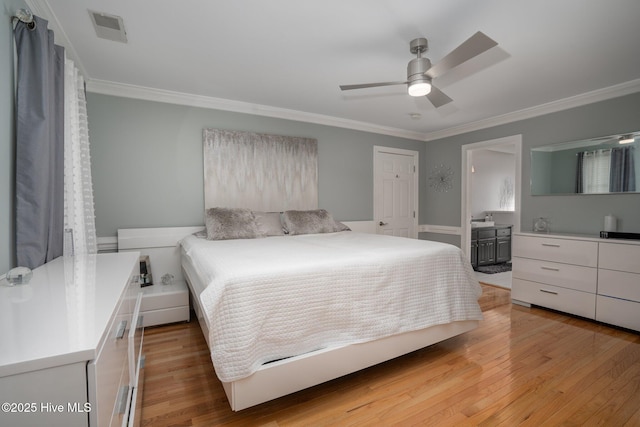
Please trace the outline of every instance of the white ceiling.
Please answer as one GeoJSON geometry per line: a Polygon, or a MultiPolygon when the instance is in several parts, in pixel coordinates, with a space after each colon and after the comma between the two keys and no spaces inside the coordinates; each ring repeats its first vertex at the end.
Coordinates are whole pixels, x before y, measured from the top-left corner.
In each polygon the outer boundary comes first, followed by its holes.
{"type": "Polygon", "coordinates": [[[481,0],[164,0],[142,1],[120,0],[26,0],[35,14],[49,19],[58,43],[64,44],[87,79],[89,91],[179,102],[291,118],[426,140],[640,91],[640,0],[539,0],[533,1],[481,0]],[[337,85],[406,80],[406,64],[414,57],[409,51],[409,41],[420,36],[430,40],[427,55],[433,64],[477,31],[483,31],[500,45],[434,80],[434,84],[455,101],[436,110],[427,99],[408,97],[404,85],[342,92],[337,85]],[[97,38],[87,9],[123,17],[129,43],[125,44],[97,38]],[[411,118],[412,113],[421,114],[419,119],[411,118]]]}

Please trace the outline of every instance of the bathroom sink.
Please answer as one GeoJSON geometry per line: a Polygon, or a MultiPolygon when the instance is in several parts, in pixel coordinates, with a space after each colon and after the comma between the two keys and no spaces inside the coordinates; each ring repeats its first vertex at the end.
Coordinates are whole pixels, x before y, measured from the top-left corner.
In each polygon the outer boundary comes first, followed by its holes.
{"type": "Polygon", "coordinates": [[[470,223],[473,229],[474,228],[491,227],[495,226],[495,222],[493,221],[474,221],[470,223]]]}

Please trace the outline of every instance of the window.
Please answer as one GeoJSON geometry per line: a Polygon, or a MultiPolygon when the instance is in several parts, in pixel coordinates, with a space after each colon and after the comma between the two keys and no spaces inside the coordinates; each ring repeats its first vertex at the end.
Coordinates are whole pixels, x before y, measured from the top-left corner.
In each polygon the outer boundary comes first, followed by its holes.
{"type": "Polygon", "coordinates": [[[609,191],[611,156],[611,149],[599,149],[601,150],[587,151],[578,153],[578,175],[577,179],[578,188],[580,193],[608,193],[609,191]]]}

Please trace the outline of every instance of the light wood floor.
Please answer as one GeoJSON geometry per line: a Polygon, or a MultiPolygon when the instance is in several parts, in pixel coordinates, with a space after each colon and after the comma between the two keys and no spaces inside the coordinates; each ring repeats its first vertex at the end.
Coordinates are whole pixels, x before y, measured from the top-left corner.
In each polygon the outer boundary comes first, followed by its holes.
{"type": "Polygon", "coordinates": [[[485,318],[478,329],[422,350],[321,385],[235,413],[230,410],[222,387],[213,370],[207,347],[197,322],[150,328],[145,331],[144,351],[146,358],[142,421],[146,426],[361,426],[365,425],[510,426],[520,425],[543,426],[568,425],[640,426],[640,335],[542,309],[530,309],[510,304],[509,291],[484,285],[481,303],[485,318]]]}

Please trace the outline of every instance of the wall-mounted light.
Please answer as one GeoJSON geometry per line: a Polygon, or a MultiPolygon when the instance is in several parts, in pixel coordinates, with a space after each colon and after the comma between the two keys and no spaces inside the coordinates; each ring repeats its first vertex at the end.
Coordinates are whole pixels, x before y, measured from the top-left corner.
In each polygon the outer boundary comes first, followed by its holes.
{"type": "Polygon", "coordinates": [[[471,173],[475,173],[475,169],[473,164],[471,167],[471,173]]]}
{"type": "Polygon", "coordinates": [[[618,141],[620,145],[621,144],[629,144],[634,142],[635,140],[634,136],[632,135],[623,135],[625,136],[621,136],[618,141]]]}

